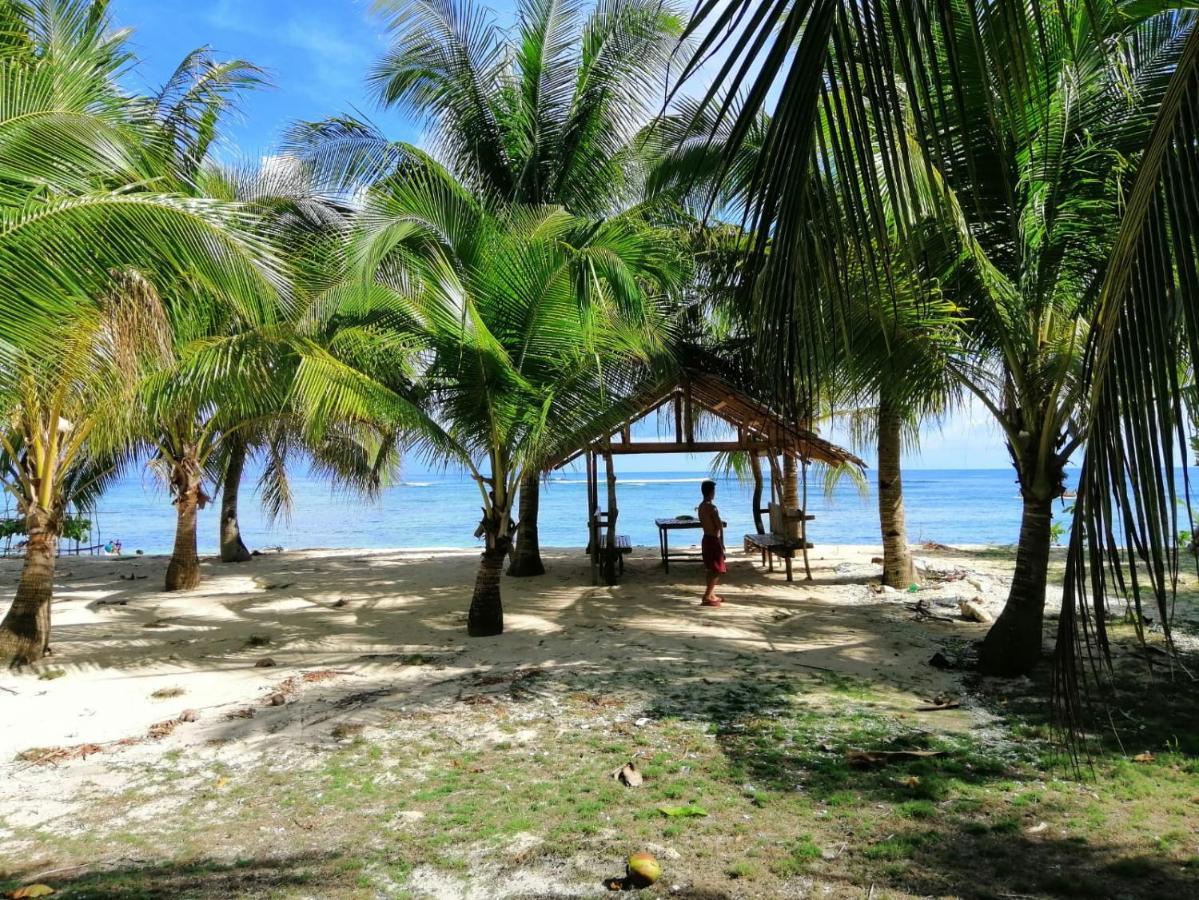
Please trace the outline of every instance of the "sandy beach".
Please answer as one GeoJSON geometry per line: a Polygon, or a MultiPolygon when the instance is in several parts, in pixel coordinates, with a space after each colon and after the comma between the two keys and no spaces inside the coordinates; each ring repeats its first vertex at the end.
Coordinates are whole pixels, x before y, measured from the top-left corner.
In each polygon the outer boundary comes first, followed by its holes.
{"type": "MultiPolygon", "coordinates": [[[[959,620],[957,599],[984,596],[998,609],[1010,564],[1003,554],[931,552],[924,555],[932,582],[919,596],[877,589],[873,547],[836,547],[814,551],[812,583],[767,573],[750,557],[734,552],[721,610],[699,609],[699,567],[675,564],[667,575],[650,549],[638,548],[619,587],[592,587],[586,558],[577,550],[548,550],[545,578],[503,581],[508,633],[494,639],[468,640],[463,629],[477,555],[472,552],[376,552],[310,551],[270,554],[236,567],[206,561],[202,590],[173,596],[160,592],[163,558],[62,559],[54,616],[54,654],[33,670],[0,676],[0,703],[8,726],[0,734],[2,832],[7,870],[55,869],[54,837],[85,835],[114,809],[144,826],[171,814],[227,811],[221,803],[190,807],[218,770],[226,780],[274,766],[310,766],[325,751],[372,733],[399,745],[485,752],[501,742],[536,745],[542,729],[628,729],[703,696],[714,684],[742,691],[773,680],[824,678],[871,685],[876,712],[945,732],[985,730],[990,717],[967,698],[952,711],[916,711],[960,694],[960,674],[931,667],[927,661],[949,639],[977,639],[986,626],[959,620]],[[165,759],[179,763],[170,781],[147,784],[146,775],[165,759]],[[912,612],[917,599],[944,616],[935,620],[912,612]],[[570,700],[581,692],[595,703],[572,714],[570,700]]],[[[246,846],[242,835],[216,854],[275,854],[315,842],[310,826],[296,820],[246,846]]],[[[531,873],[522,893],[596,883],[607,863],[583,858],[554,875],[531,873]]],[[[480,887],[494,871],[481,863],[456,881],[424,878],[428,896],[497,896],[480,887]]],[[[17,564],[6,562],[3,578],[13,584],[17,564]]],[[[827,692],[827,683],[812,682],[812,696],[827,692]]]]}
{"type": "MultiPolygon", "coordinates": [[[[387,689],[369,706],[376,711],[436,704],[461,694],[463,680],[476,673],[535,666],[546,671],[576,672],[693,662],[712,674],[741,654],[765,655],[781,670],[823,667],[848,676],[881,679],[917,700],[952,688],[952,678],[925,665],[943,632],[975,639],[983,631],[964,622],[936,630],[913,622],[906,595],[876,593],[867,583],[879,574],[870,561],[879,548],[846,545],[813,553],[813,582],[766,574],[754,560],[737,552],[722,593],[728,605],[719,610],[699,610],[700,569],[676,563],[666,575],[649,548],[639,548],[621,585],[592,587],[586,559],[578,550],[547,550],[547,577],[505,580],[506,634],[499,638],[471,641],[463,630],[478,553],[468,551],[303,551],[267,554],[241,566],[206,562],[201,590],[171,595],[159,590],[165,559],[156,557],[62,559],[54,608],[54,654],[25,674],[0,676],[6,720],[28,723],[0,735],[0,759],[34,747],[110,742],[140,735],[157,722],[186,708],[201,712],[200,722],[171,736],[172,744],[191,748],[219,737],[250,749],[264,736],[313,741],[343,718],[336,710],[314,718],[310,704],[327,705],[346,693],[387,689]],[[299,702],[231,726],[223,714],[261,701],[279,682],[312,670],[336,670],[337,677],[305,689],[299,702]],[[402,665],[415,657],[430,664],[402,665]]],[[[985,578],[979,585],[956,581],[920,593],[919,598],[955,607],[958,597],[987,596],[993,609],[1001,608],[1008,565],[933,553],[936,571],[968,570],[985,578]]],[[[2,570],[6,584],[15,584],[17,565],[6,561],[2,570]]]]}

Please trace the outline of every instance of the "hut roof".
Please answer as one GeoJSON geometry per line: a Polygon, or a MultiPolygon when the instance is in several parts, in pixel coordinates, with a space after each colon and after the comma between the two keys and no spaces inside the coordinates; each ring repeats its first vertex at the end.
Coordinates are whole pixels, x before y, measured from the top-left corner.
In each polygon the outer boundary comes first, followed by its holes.
{"type": "Polygon", "coordinates": [[[857,456],[791,421],[747,390],[713,374],[693,369],[685,369],[673,377],[645,384],[619,405],[625,416],[614,423],[610,417],[574,440],[576,444],[553,467],[561,468],[591,450],[618,455],[669,453],[694,453],[756,450],[834,465],[852,464],[863,468],[867,465],[857,456]],[[633,423],[667,406],[674,409],[674,440],[633,441],[630,432],[633,423]],[[696,420],[704,414],[721,419],[736,431],[736,439],[714,440],[697,439],[696,420]]]}

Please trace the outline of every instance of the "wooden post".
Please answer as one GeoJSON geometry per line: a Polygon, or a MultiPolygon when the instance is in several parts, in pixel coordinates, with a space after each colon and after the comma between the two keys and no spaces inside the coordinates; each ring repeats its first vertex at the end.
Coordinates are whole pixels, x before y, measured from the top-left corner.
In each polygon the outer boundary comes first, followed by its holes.
{"type": "Polygon", "coordinates": [[[676,443],[683,444],[683,421],[682,394],[679,392],[675,394],[674,406],[675,420],[676,443]]]}
{"type": "Polygon", "coordinates": [[[597,464],[594,452],[589,449],[587,455],[588,536],[591,572],[593,585],[599,585],[599,552],[598,539],[599,535],[597,509],[598,501],[595,474],[597,464]]]}
{"type": "Polygon", "coordinates": [[[616,478],[612,453],[608,452],[605,456],[608,496],[608,511],[607,545],[604,563],[604,570],[606,579],[609,586],[615,585],[617,580],[616,569],[616,564],[619,557],[619,551],[616,545],[618,512],[617,501],[616,478]]]}
{"type": "Polygon", "coordinates": [[[807,581],[813,581],[810,565],[806,529],[808,497],[808,475],[809,461],[805,456],[802,461],[802,506],[800,510],[799,535],[802,546],[803,559],[807,581]]]}

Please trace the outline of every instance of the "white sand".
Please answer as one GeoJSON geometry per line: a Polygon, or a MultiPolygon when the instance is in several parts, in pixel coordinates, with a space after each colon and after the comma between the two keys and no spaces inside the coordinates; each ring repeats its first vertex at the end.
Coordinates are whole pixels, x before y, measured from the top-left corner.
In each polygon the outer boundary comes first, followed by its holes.
{"type": "MultiPolygon", "coordinates": [[[[870,561],[878,547],[828,547],[813,551],[814,582],[787,584],[780,572],[768,576],[753,558],[734,552],[719,611],[698,608],[702,576],[697,564],[675,564],[667,575],[649,548],[637,550],[619,587],[592,587],[586,558],[577,550],[546,551],[547,576],[535,579],[503,579],[507,632],[499,638],[469,639],[464,626],[478,555],[474,551],[306,551],[264,556],[239,566],[205,562],[203,588],[183,595],[160,592],[165,558],[62,559],[53,614],[53,656],[30,671],[0,674],[0,816],[12,826],[58,822],[93,789],[117,788],[137,763],[176,749],[188,758],[219,741],[223,760],[256,759],[310,742],[328,742],[331,728],[350,717],[356,724],[400,710],[442,710],[463,692],[467,677],[534,666],[548,673],[615,673],[634,658],[642,668],[694,660],[707,673],[730,670],[738,656],[766,654],[778,673],[825,669],[887,685],[894,710],[907,714],[933,697],[957,693],[959,674],[932,669],[926,662],[946,637],[981,638],[986,625],[916,619],[909,607],[920,597],[940,614],[956,616],[956,598],[982,596],[996,611],[1002,604],[1010,562],[945,552],[924,554],[935,569],[967,568],[983,575],[972,584],[961,579],[917,594],[876,593],[866,583],[880,572],[870,561]],[[16,759],[23,751],[83,744],[101,744],[104,753],[49,766],[16,759]],[[179,716],[187,708],[201,716],[160,740],[145,740],[150,726],[179,716]],[[266,697],[294,677],[285,706],[267,707],[266,697]],[[304,682],[303,673],[330,670],[320,681],[304,682]],[[181,688],[180,696],[155,700],[153,693],[181,688]],[[254,666],[266,656],[278,663],[273,669],[254,666]],[[230,716],[253,708],[252,719],[230,716]]],[[[979,718],[964,714],[936,713],[936,728],[968,727],[979,718]]],[[[20,563],[0,562],[0,580],[10,593],[20,563]]]]}

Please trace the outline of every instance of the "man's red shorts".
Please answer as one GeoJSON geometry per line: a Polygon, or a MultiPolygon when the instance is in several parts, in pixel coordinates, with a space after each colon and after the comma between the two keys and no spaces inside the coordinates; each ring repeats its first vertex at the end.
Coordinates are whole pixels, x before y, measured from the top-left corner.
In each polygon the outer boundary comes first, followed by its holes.
{"type": "Polygon", "coordinates": [[[701,549],[704,566],[710,572],[716,574],[723,574],[727,572],[727,567],[723,545],[716,536],[705,535],[702,540],[701,549]]]}

